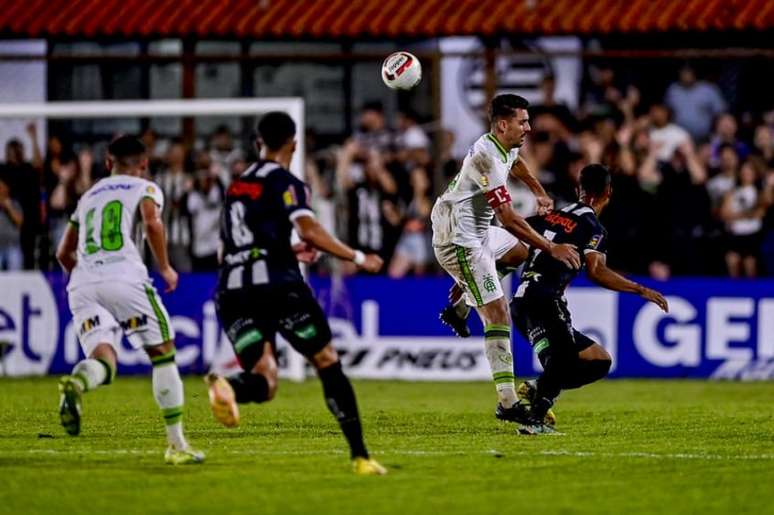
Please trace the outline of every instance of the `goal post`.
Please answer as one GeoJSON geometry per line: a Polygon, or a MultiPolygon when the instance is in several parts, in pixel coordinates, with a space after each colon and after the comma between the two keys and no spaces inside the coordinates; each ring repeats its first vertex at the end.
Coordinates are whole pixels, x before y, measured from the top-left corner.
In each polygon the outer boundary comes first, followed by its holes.
{"type": "MultiPolygon", "coordinates": [[[[285,111],[296,123],[297,131],[296,136],[297,148],[290,166],[292,173],[303,180],[304,174],[305,136],[304,99],[299,97],[267,97],[262,98],[183,99],[163,100],[57,101],[38,103],[0,103],[0,126],[6,120],[20,119],[24,120],[57,119],[73,120],[80,119],[199,117],[215,116],[258,117],[270,111],[285,111]]],[[[287,346],[287,366],[282,368],[281,375],[293,381],[303,381],[306,374],[305,359],[284,342],[280,342],[287,346]]],[[[218,352],[223,358],[220,363],[213,361],[211,366],[224,372],[236,362],[229,348],[225,356],[218,352]]],[[[218,341],[225,341],[222,337],[218,341]]]]}

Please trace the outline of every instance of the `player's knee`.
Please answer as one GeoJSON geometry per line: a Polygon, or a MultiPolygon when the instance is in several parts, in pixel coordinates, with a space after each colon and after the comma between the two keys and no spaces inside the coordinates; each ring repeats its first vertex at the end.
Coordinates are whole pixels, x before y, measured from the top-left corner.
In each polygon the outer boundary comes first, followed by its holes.
{"type": "Polygon", "coordinates": [[[601,345],[596,343],[579,352],[580,359],[589,361],[596,360],[603,360],[612,361],[612,358],[605,348],[601,345]]]}
{"type": "Polygon", "coordinates": [[[486,305],[479,310],[486,323],[490,324],[509,325],[510,323],[510,313],[508,305],[504,297],[502,297],[486,305]]]}
{"type": "Polygon", "coordinates": [[[310,360],[314,367],[319,371],[331,367],[339,361],[338,355],[335,349],[331,344],[327,344],[318,352],[311,357],[310,360]]]}
{"type": "Polygon", "coordinates": [[[275,377],[274,381],[267,378],[267,386],[266,401],[271,401],[276,395],[278,388],[278,382],[275,377]]]}
{"type": "Polygon", "coordinates": [[[88,358],[96,359],[104,362],[112,366],[113,370],[116,368],[117,358],[116,353],[112,345],[106,343],[102,343],[97,345],[90,354],[88,358]]]}
{"type": "Polygon", "coordinates": [[[612,363],[612,359],[603,359],[599,360],[595,360],[595,368],[597,369],[596,380],[602,379],[607,376],[610,370],[612,363]]]}
{"type": "Polygon", "coordinates": [[[175,351],[175,345],[173,340],[169,340],[157,345],[151,346],[145,348],[146,353],[151,359],[168,354],[171,352],[175,351]]]}
{"type": "Polygon", "coordinates": [[[264,346],[262,355],[255,363],[251,370],[252,374],[262,377],[265,382],[265,388],[262,384],[261,390],[266,392],[262,394],[262,398],[259,402],[268,401],[273,399],[278,388],[278,368],[270,343],[266,342],[264,346]]]}

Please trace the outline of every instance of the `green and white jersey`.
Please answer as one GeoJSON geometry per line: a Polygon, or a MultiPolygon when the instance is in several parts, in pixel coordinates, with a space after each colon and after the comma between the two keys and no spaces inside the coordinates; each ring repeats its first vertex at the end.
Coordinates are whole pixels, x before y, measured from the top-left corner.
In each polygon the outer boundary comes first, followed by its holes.
{"type": "Polygon", "coordinates": [[[106,281],[139,282],[148,281],[148,273],[133,237],[136,222],[140,219],[139,206],[143,199],[150,198],[156,203],[160,210],[163,208],[163,194],[159,187],[151,181],[127,175],[115,175],[99,181],[82,195],[69,222],[78,228],[77,263],[68,285],[68,290],[87,284],[106,281]]]}
{"type": "Polygon", "coordinates": [[[446,191],[436,200],[431,216],[433,235],[433,245],[437,247],[456,245],[468,248],[477,248],[482,246],[493,218],[495,208],[511,200],[506,184],[511,169],[518,159],[518,147],[507,151],[491,133],[482,136],[473,144],[464,160],[460,171],[450,183],[446,191]]]}

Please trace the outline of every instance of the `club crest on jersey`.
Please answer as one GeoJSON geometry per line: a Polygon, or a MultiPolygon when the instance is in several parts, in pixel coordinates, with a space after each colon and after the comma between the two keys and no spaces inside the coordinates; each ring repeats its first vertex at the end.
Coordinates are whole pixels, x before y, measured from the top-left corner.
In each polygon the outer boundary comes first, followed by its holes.
{"type": "Polygon", "coordinates": [[[481,175],[480,180],[481,185],[484,187],[488,187],[489,183],[488,177],[485,175],[481,175]]]}
{"type": "Polygon", "coordinates": [[[147,185],[146,192],[149,194],[154,195],[156,192],[156,190],[154,186],[150,185],[148,187],[147,185]]]}
{"type": "Polygon", "coordinates": [[[492,292],[496,291],[496,285],[492,275],[487,275],[484,279],[483,285],[485,290],[488,292],[492,293],[492,292]]]}
{"type": "Polygon", "coordinates": [[[594,236],[593,236],[587,245],[591,248],[596,249],[600,246],[603,236],[602,234],[598,234],[594,236]]]}

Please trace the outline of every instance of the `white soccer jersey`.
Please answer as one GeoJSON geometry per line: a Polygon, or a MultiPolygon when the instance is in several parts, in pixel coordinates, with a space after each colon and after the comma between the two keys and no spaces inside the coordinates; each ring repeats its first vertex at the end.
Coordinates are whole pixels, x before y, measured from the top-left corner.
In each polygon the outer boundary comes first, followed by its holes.
{"type": "Polygon", "coordinates": [[[511,168],[518,159],[518,147],[507,152],[491,133],[482,136],[474,143],[464,160],[460,171],[450,183],[447,189],[436,201],[431,214],[433,233],[433,245],[439,247],[453,244],[468,248],[477,248],[482,246],[488,230],[494,216],[494,208],[511,200],[506,184],[511,168]]]}
{"type": "Polygon", "coordinates": [[[82,196],[70,220],[78,229],[77,263],[68,285],[68,290],[86,284],[107,281],[139,282],[148,280],[148,273],[133,238],[135,223],[140,219],[139,206],[143,199],[150,198],[156,203],[160,210],[163,209],[163,194],[157,184],[141,178],[125,175],[115,175],[99,181],[82,196]]]}

